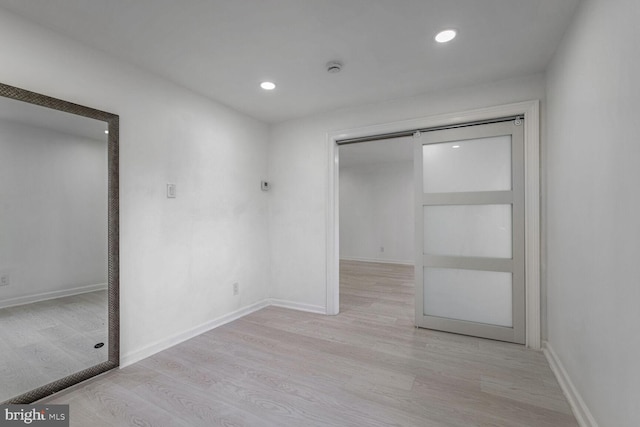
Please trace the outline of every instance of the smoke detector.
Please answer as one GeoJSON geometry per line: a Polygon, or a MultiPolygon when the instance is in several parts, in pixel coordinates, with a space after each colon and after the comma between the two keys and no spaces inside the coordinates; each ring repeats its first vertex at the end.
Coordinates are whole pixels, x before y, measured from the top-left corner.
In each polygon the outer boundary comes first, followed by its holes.
{"type": "Polygon", "coordinates": [[[326,64],[327,70],[327,72],[332,73],[336,73],[340,72],[343,66],[342,62],[336,61],[331,61],[326,64]]]}

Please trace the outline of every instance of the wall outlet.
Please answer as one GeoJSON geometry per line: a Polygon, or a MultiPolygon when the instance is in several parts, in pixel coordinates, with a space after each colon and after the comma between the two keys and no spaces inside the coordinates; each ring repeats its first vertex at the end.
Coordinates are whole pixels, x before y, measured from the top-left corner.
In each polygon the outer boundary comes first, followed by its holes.
{"type": "Polygon", "coordinates": [[[239,293],[239,283],[235,282],[237,283],[233,283],[233,295],[238,295],[239,293]]]}
{"type": "Polygon", "coordinates": [[[11,278],[9,273],[7,272],[1,272],[0,275],[0,286],[9,286],[11,281],[11,278]]]}
{"type": "Polygon", "coordinates": [[[167,186],[167,198],[176,198],[177,194],[176,193],[176,184],[170,183],[168,183],[167,186]]]}
{"type": "Polygon", "coordinates": [[[384,252],[384,247],[382,246],[381,245],[380,250],[381,253],[384,252]]]}

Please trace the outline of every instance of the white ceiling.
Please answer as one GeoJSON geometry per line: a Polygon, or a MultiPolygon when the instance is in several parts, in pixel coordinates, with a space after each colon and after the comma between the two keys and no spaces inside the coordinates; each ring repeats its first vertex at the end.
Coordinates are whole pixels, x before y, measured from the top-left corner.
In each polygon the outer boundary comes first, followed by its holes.
{"type": "Polygon", "coordinates": [[[452,87],[476,84],[543,71],[555,50],[579,0],[134,0],[0,0],[0,7],[162,76],[259,119],[272,123],[342,107],[404,97],[452,87]],[[459,37],[447,45],[438,45],[432,38],[437,31],[450,26],[459,30],[459,37]],[[342,60],[344,68],[340,74],[327,74],[325,64],[331,60],[342,60]],[[262,80],[273,80],[278,86],[274,92],[263,92],[258,85],[262,80]]]}
{"type": "Polygon", "coordinates": [[[102,121],[24,102],[4,97],[0,97],[0,121],[6,121],[13,122],[32,127],[63,133],[106,143],[107,141],[107,136],[104,132],[108,127],[107,123],[102,121]]]}

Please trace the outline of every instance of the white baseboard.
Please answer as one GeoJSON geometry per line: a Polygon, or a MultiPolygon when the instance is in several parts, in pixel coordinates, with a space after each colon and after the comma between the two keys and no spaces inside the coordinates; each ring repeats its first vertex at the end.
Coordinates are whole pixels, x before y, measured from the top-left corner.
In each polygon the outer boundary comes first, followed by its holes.
{"type": "Polygon", "coordinates": [[[301,311],[319,314],[326,314],[326,307],[313,305],[294,302],[285,300],[275,299],[267,299],[269,305],[279,307],[301,311]]]}
{"type": "Polygon", "coordinates": [[[404,260],[382,259],[367,258],[355,257],[341,257],[339,261],[355,261],[375,263],[396,264],[414,266],[414,260],[408,261],[404,260]]]}
{"type": "Polygon", "coordinates": [[[188,330],[160,340],[135,351],[120,357],[120,368],[123,368],[185,341],[195,337],[201,334],[238,319],[268,306],[269,306],[268,300],[263,300],[212,320],[188,330]]]}
{"type": "Polygon", "coordinates": [[[326,308],[324,307],[275,299],[266,299],[245,307],[212,320],[188,330],[158,341],[128,354],[121,356],[120,361],[120,368],[123,368],[194,337],[228,323],[243,317],[268,306],[274,306],[313,313],[326,314],[326,308]]]}
{"type": "Polygon", "coordinates": [[[107,283],[103,283],[101,284],[97,284],[84,286],[68,289],[42,293],[31,295],[12,298],[0,301],[0,308],[5,308],[17,306],[49,300],[59,298],[107,289],[107,283]]]}
{"type": "Polygon", "coordinates": [[[543,352],[571,407],[580,427],[598,427],[598,425],[580,394],[575,387],[562,363],[557,356],[550,343],[545,341],[543,344],[543,352]]]}

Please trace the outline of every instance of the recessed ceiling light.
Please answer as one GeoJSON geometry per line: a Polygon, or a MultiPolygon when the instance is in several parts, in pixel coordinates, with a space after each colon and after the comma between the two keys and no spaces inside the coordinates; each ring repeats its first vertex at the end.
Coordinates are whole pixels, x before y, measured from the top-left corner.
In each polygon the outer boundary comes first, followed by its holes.
{"type": "Polygon", "coordinates": [[[457,33],[455,30],[451,29],[447,29],[440,32],[435,36],[435,40],[440,43],[444,43],[448,42],[452,40],[456,37],[457,33]]]}
{"type": "Polygon", "coordinates": [[[460,148],[460,145],[454,145],[451,147],[455,149],[456,148],[460,148]]]}
{"type": "Polygon", "coordinates": [[[260,84],[261,88],[265,90],[271,90],[275,89],[276,85],[272,82],[266,81],[260,84]]]}

